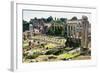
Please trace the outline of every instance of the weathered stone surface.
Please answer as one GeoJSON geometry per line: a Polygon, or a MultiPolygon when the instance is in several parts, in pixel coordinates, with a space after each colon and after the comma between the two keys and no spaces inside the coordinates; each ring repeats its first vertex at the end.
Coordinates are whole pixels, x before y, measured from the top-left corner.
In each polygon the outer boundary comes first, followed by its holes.
{"type": "Polygon", "coordinates": [[[81,46],[83,48],[88,48],[88,34],[89,22],[87,17],[85,16],[83,16],[82,19],[82,33],[81,46]]]}
{"type": "Polygon", "coordinates": [[[37,57],[36,60],[37,62],[46,61],[48,60],[48,56],[46,55],[41,55],[37,57]]]}

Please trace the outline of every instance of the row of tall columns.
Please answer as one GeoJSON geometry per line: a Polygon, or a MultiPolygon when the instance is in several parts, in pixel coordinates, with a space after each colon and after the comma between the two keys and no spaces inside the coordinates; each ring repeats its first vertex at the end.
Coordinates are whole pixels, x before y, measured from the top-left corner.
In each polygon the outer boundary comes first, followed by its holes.
{"type": "MultiPolygon", "coordinates": [[[[82,25],[82,29],[80,30],[79,30],[81,33],[81,37],[80,35],[81,39],[81,47],[84,48],[88,48],[88,36],[89,22],[87,16],[82,16],[81,25],[82,25]]],[[[74,24],[66,23],[67,25],[67,31],[66,29],[67,33],[67,36],[70,37],[71,37],[71,36],[75,38],[79,38],[79,34],[77,30],[77,24],[79,23],[74,24]]],[[[78,28],[80,29],[80,27],[78,28]]]]}
{"type": "Polygon", "coordinates": [[[68,24],[70,25],[67,25],[67,31],[66,29],[67,33],[67,36],[72,37],[70,36],[75,37],[76,31],[76,26],[72,24],[73,25],[68,24]]]}

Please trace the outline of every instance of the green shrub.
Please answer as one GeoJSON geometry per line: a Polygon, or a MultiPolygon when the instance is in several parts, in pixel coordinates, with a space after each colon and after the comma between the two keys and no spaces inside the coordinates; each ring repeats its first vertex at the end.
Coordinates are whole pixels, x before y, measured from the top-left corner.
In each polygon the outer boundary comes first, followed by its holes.
{"type": "Polygon", "coordinates": [[[40,55],[40,53],[37,52],[33,53],[31,56],[31,54],[26,56],[26,59],[34,59],[40,55]]]}
{"type": "Polygon", "coordinates": [[[64,52],[62,51],[64,50],[56,49],[52,49],[48,50],[45,54],[45,55],[49,55],[53,54],[54,55],[58,55],[64,52]]]}

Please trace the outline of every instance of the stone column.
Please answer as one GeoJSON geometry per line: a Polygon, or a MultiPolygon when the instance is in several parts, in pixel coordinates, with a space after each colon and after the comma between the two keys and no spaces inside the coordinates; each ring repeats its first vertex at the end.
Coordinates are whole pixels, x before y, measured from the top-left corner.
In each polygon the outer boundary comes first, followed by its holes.
{"type": "Polygon", "coordinates": [[[75,37],[76,39],[76,32],[77,34],[76,29],[76,24],[74,27],[75,37]]]}
{"type": "Polygon", "coordinates": [[[88,25],[89,27],[89,22],[87,16],[82,16],[82,33],[81,38],[82,36],[81,41],[81,48],[82,46],[83,50],[87,50],[88,48],[88,27],[89,29],[88,25]]]}
{"type": "Polygon", "coordinates": [[[72,35],[74,39],[74,24],[72,27],[72,35]]]}
{"type": "Polygon", "coordinates": [[[67,36],[69,36],[69,27],[68,29],[69,26],[67,24],[67,36]]]}
{"type": "Polygon", "coordinates": [[[69,35],[71,38],[71,26],[69,24],[69,35]]]}
{"type": "Polygon", "coordinates": [[[33,35],[33,25],[31,23],[29,26],[30,38],[31,39],[33,35]]]}

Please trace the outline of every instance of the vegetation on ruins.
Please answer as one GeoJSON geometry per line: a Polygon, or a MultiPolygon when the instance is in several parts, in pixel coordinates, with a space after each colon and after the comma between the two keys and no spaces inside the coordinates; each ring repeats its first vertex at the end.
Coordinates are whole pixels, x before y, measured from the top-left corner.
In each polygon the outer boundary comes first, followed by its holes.
{"type": "MultiPolygon", "coordinates": [[[[49,61],[66,60],[75,59],[80,56],[84,56],[85,55],[89,56],[91,55],[91,51],[89,50],[87,50],[87,43],[86,39],[85,37],[86,46],[84,49],[84,38],[82,41],[82,34],[81,36],[80,34],[81,38],[80,37],[76,37],[76,33],[74,32],[76,31],[72,26],[68,27],[67,27],[68,25],[66,24],[68,19],[66,18],[54,18],[51,16],[47,17],[49,18],[38,18],[36,17],[32,19],[31,18],[29,22],[28,22],[24,20],[23,21],[23,62],[34,62],[49,61]],[[32,24],[32,29],[35,29],[31,31],[30,28],[30,24],[32,24]],[[74,31],[69,31],[73,29],[74,31]],[[74,33],[75,35],[73,35],[74,33]]],[[[74,16],[70,21],[72,21],[71,25],[72,23],[73,25],[74,21],[78,21],[78,18],[74,16]]],[[[83,30],[82,33],[83,34],[88,38],[90,39],[92,38],[88,37],[88,34],[84,34],[83,30]]],[[[82,20],[82,23],[87,22],[88,23],[87,19],[85,19],[84,22],[82,20]]],[[[92,42],[90,41],[89,41],[88,42],[92,42]]]]}

